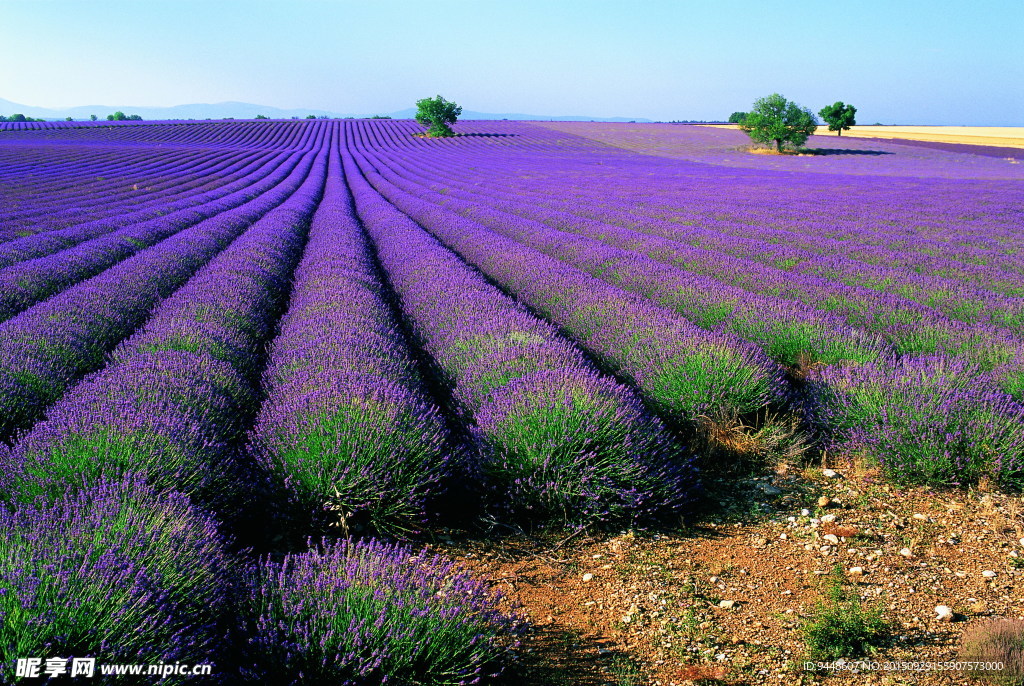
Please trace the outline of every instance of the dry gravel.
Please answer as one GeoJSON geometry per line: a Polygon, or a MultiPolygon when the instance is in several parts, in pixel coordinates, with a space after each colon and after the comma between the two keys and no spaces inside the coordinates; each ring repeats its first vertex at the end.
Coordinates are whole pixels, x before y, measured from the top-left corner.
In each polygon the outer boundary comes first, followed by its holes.
{"type": "Polygon", "coordinates": [[[1024,508],[1019,497],[985,490],[899,489],[880,480],[877,472],[836,468],[833,477],[818,469],[734,481],[716,497],[703,517],[672,530],[616,532],[542,541],[524,536],[487,541],[445,536],[433,546],[489,579],[523,609],[535,628],[509,681],[519,684],[832,684],[945,684],[978,683],[962,673],[908,670],[829,673],[805,670],[806,645],[801,628],[821,598],[826,576],[838,567],[867,605],[881,604],[894,630],[874,658],[879,662],[943,662],[957,659],[961,632],[968,626],[995,618],[1024,618],[1024,587],[1015,587],[1023,572],[1014,566],[1016,554],[1024,557],[1024,508]],[[935,611],[942,604],[953,610],[952,621],[943,621],[935,611]]]}

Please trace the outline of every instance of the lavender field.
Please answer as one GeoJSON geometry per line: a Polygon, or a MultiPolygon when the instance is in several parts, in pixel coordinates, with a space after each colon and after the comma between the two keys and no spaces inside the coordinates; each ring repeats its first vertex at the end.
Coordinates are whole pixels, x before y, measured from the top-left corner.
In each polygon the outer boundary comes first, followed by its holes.
{"type": "Polygon", "coordinates": [[[850,459],[876,464],[891,483],[966,488],[983,482],[1013,493],[1024,483],[1024,163],[1003,150],[813,136],[814,155],[751,155],[742,132],[724,128],[660,124],[461,122],[453,139],[423,139],[415,122],[399,120],[0,123],[0,521],[0,663],[31,655],[101,655],[109,662],[214,663],[223,683],[467,683],[497,675],[512,661],[525,623],[504,598],[422,545],[443,528],[499,535],[675,525],[702,507],[706,482],[792,460],[850,459]]]}

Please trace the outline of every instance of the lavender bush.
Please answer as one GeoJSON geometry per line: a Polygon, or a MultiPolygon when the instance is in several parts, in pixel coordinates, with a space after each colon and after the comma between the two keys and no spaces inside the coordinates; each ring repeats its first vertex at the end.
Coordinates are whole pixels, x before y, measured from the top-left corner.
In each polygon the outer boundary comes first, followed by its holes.
{"type": "Polygon", "coordinates": [[[970,484],[985,476],[1010,487],[1024,484],[1024,407],[992,386],[992,382],[973,365],[941,358],[900,358],[862,366],[835,366],[813,371],[808,384],[815,420],[832,433],[836,447],[850,449],[864,448],[897,480],[914,483],[970,484]]]}
{"type": "Polygon", "coordinates": [[[253,586],[250,605],[251,621],[248,654],[253,661],[243,674],[250,680],[279,684],[356,684],[379,683],[465,684],[499,673],[523,626],[521,619],[502,610],[498,594],[451,563],[426,552],[374,541],[360,542],[341,541],[306,553],[286,556],[282,562],[265,562],[253,586]]]}
{"type": "Polygon", "coordinates": [[[5,681],[13,681],[15,659],[33,656],[96,657],[98,662],[215,662],[226,634],[225,616],[235,566],[224,553],[225,545],[213,520],[194,508],[184,496],[176,493],[156,494],[130,475],[121,483],[104,482],[46,505],[26,505],[15,511],[0,507],[0,525],[5,533],[0,543],[0,671],[5,681]]]}

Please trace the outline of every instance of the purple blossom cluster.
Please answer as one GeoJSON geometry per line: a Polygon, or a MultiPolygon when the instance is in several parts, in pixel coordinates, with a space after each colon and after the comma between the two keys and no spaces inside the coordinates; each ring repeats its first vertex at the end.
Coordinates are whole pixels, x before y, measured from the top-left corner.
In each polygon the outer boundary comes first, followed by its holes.
{"type": "Polygon", "coordinates": [[[522,619],[501,609],[501,597],[452,563],[429,553],[394,544],[343,541],[262,565],[251,591],[252,630],[246,653],[253,662],[243,676],[268,684],[349,684],[396,683],[469,684],[496,675],[524,625],[522,619]]]}
{"type": "Polygon", "coordinates": [[[814,420],[828,432],[834,446],[864,450],[878,459],[890,476],[908,483],[969,485],[984,477],[1009,487],[1019,487],[1024,480],[1024,406],[1006,394],[994,389],[977,366],[949,358],[923,357],[892,359],[859,366],[836,365],[813,371],[807,385],[814,420]]]}
{"type": "Polygon", "coordinates": [[[101,657],[110,662],[210,662],[223,647],[236,564],[225,552],[226,543],[218,532],[216,522],[178,493],[156,494],[134,476],[119,482],[102,481],[85,490],[65,495],[47,504],[28,504],[15,511],[0,506],[0,526],[5,534],[0,542],[0,679],[13,684],[16,659],[31,656],[101,657]]]}

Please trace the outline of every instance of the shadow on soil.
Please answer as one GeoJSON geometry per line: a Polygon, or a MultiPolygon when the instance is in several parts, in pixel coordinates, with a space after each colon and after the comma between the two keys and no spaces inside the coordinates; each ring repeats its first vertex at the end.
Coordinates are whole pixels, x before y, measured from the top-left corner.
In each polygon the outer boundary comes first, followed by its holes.
{"type": "MultiPolygon", "coordinates": [[[[599,686],[616,682],[614,674],[630,663],[628,656],[620,651],[608,649],[603,642],[585,638],[577,632],[566,629],[557,624],[535,627],[528,638],[524,641],[525,657],[504,674],[498,683],[502,686],[599,686]]],[[[647,683],[639,680],[635,684],[647,683]]]]}
{"type": "Polygon", "coordinates": [[[851,155],[864,156],[873,156],[890,155],[895,153],[886,151],[874,150],[848,149],[828,148],[812,148],[801,151],[803,152],[823,156],[851,155]]]}

